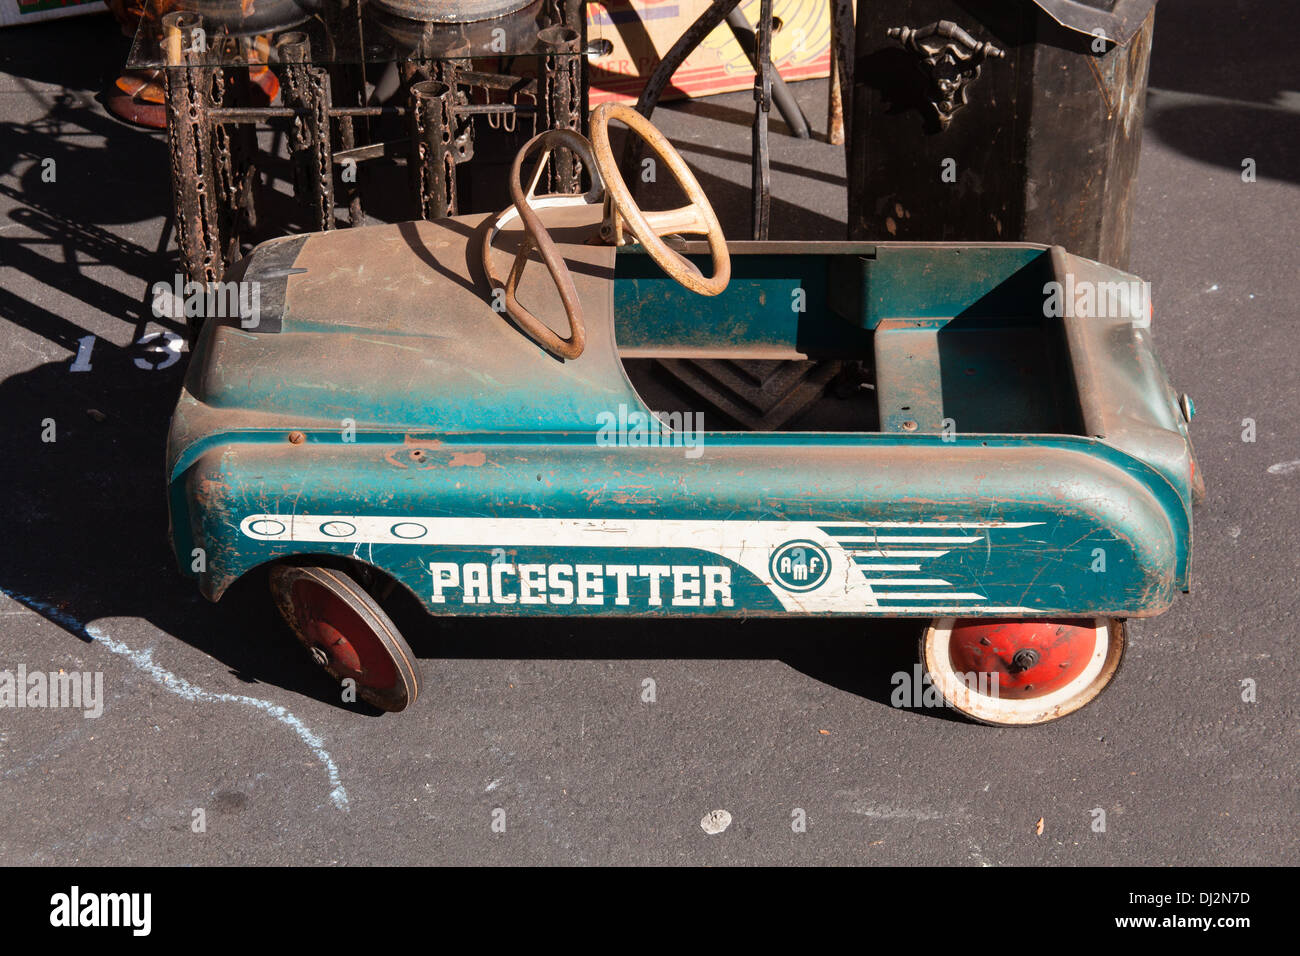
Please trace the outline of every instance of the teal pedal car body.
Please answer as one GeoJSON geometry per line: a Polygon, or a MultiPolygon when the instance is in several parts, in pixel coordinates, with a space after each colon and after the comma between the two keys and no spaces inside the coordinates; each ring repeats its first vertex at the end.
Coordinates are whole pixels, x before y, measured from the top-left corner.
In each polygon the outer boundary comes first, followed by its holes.
{"type": "Polygon", "coordinates": [[[576,134],[543,134],[515,161],[515,207],[505,213],[287,237],[257,247],[234,278],[261,284],[258,324],[212,321],[201,330],[171,428],[168,456],[172,540],[179,562],[213,601],[250,570],[272,564],[272,587],[288,623],[321,663],[376,705],[398,711],[419,693],[416,659],[383,607],[383,592],[401,586],[436,616],[911,617],[930,621],[921,645],[929,674],[951,704],[980,721],[1037,724],[1079,708],[1110,681],[1124,647],[1124,619],[1159,615],[1188,585],[1195,464],[1187,432],[1190,404],[1175,394],[1155,356],[1138,279],[1055,248],[1024,244],[727,243],[684,163],[636,113],[603,106],[593,118],[594,155],[576,134]],[[712,431],[689,411],[654,412],[643,397],[647,361],[824,360],[873,371],[874,389],[857,389],[830,430],[712,431]],[[693,206],[648,215],[635,208],[610,158],[606,124],[619,117],[647,138],[684,184],[693,206]],[[588,197],[535,197],[518,179],[526,153],[564,146],[601,174],[588,197]],[[667,245],[658,233],[709,232],[709,244],[667,245]],[[1086,315],[1085,288],[1113,303],[1110,315],[1086,315]],[[705,279],[697,263],[713,258],[714,277],[705,279]],[[643,243],[618,245],[626,231],[643,243]]]}

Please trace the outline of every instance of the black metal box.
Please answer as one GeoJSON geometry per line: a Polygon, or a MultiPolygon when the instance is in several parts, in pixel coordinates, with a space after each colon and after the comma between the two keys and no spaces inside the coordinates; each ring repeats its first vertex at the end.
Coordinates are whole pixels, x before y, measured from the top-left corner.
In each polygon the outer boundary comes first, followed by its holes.
{"type": "Polygon", "coordinates": [[[1132,203],[1141,137],[1155,0],[859,0],[848,166],[850,238],[865,240],[1029,241],[1060,244],[1073,253],[1125,268],[1128,260],[1132,203]]]}

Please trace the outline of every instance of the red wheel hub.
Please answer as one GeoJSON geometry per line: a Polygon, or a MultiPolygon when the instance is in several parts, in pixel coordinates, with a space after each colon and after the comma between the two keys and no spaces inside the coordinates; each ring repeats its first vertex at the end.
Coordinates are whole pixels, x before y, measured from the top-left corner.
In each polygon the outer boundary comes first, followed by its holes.
{"type": "Polygon", "coordinates": [[[996,676],[996,686],[990,678],[981,686],[996,687],[997,696],[1008,699],[1025,699],[1042,697],[1066,686],[1083,672],[1094,654],[1098,637],[1095,622],[1086,619],[993,621],[965,618],[954,623],[949,643],[949,659],[956,672],[996,676]]]}
{"type": "Polygon", "coordinates": [[[391,689],[399,680],[390,656],[370,625],[357,612],[334,593],[310,580],[300,579],[294,583],[292,594],[296,611],[313,654],[319,662],[339,678],[353,677],[358,684],[379,689],[391,689]]]}

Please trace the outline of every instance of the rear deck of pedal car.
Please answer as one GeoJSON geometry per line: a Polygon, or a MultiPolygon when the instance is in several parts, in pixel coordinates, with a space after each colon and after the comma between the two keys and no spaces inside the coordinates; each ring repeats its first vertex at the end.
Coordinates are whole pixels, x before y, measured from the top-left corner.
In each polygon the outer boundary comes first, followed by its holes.
{"type": "MultiPolygon", "coordinates": [[[[976,245],[960,244],[733,243],[732,280],[721,296],[710,299],[691,294],[666,276],[633,246],[616,258],[614,301],[615,329],[619,353],[642,398],[657,411],[701,410],[691,384],[710,397],[725,389],[727,376],[762,375],[763,367],[728,367],[728,362],[849,363],[861,370],[856,397],[827,397],[780,426],[782,431],[873,432],[897,435],[1083,436],[1104,441],[1157,468],[1186,501],[1190,499],[1187,424],[1150,344],[1149,317],[1135,277],[1051,248],[1025,244],[976,245]],[[1065,290],[1091,283],[1118,313],[1096,316],[1065,315],[1062,296],[1049,308],[1047,286],[1054,281],[1065,290]],[[1122,286],[1114,299],[1105,293],[1122,286]]],[[[707,270],[703,252],[690,257],[707,270]]]]}
{"type": "MultiPolygon", "coordinates": [[[[616,261],[614,315],[619,351],[644,400],[657,410],[687,410],[693,384],[708,396],[726,392],[726,377],[761,374],[767,369],[749,363],[801,361],[833,371],[835,363],[848,363],[849,386],[780,424],[781,430],[900,433],[1086,434],[1070,366],[1066,329],[1042,316],[1043,285],[1052,278],[1050,251],[1039,247],[848,247],[841,243],[764,244],[733,244],[732,279],[726,291],[712,300],[693,295],[661,273],[648,257],[626,250],[616,261]],[[731,369],[728,360],[748,363],[731,369]]],[[[723,419],[715,428],[734,427],[724,406],[705,409],[705,418],[723,419]]]]}

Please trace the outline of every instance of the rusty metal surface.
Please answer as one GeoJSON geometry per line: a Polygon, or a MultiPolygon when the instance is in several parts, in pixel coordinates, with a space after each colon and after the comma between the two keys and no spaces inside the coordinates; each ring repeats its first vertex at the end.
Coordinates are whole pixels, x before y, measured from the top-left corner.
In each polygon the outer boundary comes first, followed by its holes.
{"type": "Polygon", "coordinates": [[[440,0],[370,0],[375,6],[412,20],[440,23],[459,23],[486,20],[507,16],[533,4],[536,0],[440,0]]]}
{"type": "Polygon", "coordinates": [[[206,284],[220,281],[225,267],[226,244],[221,231],[223,210],[207,112],[211,106],[214,78],[210,70],[192,65],[197,25],[191,14],[173,13],[163,19],[164,42],[169,60],[177,68],[165,70],[171,181],[175,201],[177,238],[183,269],[188,277],[206,284]]]}
{"type": "MultiPolygon", "coordinates": [[[[566,130],[581,134],[585,127],[586,117],[582,110],[583,103],[581,62],[584,58],[578,55],[581,47],[581,32],[570,25],[554,25],[539,32],[539,42],[550,52],[543,58],[541,74],[541,101],[545,108],[543,121],[547,130],[566,130]]],[[[560,194],[580,193],[583,168],[574,152],[565,149],[553,152],[549,170],[550,192],[560,194]]]]}
{"type": "Polygon", "coordinates": [[[280,55],[282,96],[287,106],[295,110],[289,142],[295,178],[295,192],[305,200],[317,230],[328,230],[334,228],[334,175],[332,153],[332,131],[328,112],[331,102],[330,78],[327,70],[310,64],[311,52],[307,35],[299,33],[291,33],[280,37],[277,46],[280,55]]]}
{"type": "Polygon", "coordinates": [[[831,0],[831,55],[828,101],[827,139],[830,144],[837,146],[846,142],[846,112],[844,106],[845,98],[851,99],[853,88],[854,50],[855,46],[853,0],[831,0]]]}
{"type": "Polygon", "coordinates": [[[472,156],[472,126],[457,117],[458,102],[462,98],[453,84],[434,79],[427,79],[410,84],[413,162],[409,166],[416,180],[421,212],[426,220],[436,220],[457,213],[456,165],[472,156]]]}
{"type": "MultiPolygon", "coordinates": [[[[494,17],[467,20],[451,3],[414,4],[409,7],[415,16],[406,16],[396,8],[408,6],[399,0],[387,4],[354,0],[272,0],[249,3],[244,0],[182,0],[172,8],[202,18],[206,42],[200,58],[207,66],[240,66],[238,51],[225,41],[271,35],[295,28],[308,32],[334,65],[399,62],[415,51],[430,58],[538,54],[537,30],[561,20],[549,12],[555,0],[510,0],[510,7],[494,17]]],[[[157,45],[156,25],[145,17],[135,35],[127,63],[130,69],[152,69],[167,65],[157,45]]]]}
{"type": "MultiPolygon", "coordinates": [[[[586,67],[580,54],[581,32],[552,21],[543,0],[531,0],[493,20],[469,19],[458,25],[387,25],[387,41],[374,44],[376,30],[364,34],[360,6],[331,7],[325,17],[274,37],[268,50],[254,51],[251,40],[220,29],[225,20],[198,20],[195,13],[175,14],[167,51],[169,142],[182,271],[188,279],[214,284],[239,254],[240,242],[258,222],[255,189],[258,179],[257,126],[286,124],[295,197],[306,207],[309,229],[334,229],[336,198],[347,208],[346,224],[361,225],[365,218],[356,164],[376,160],[407,164],[417,213],[431,220],[460,212],[457,168],[474,157],[474,122],[481,117],[493,128],[513,133],[521,116],[537,131],[552,128],[582,130],[586,67]],[[508,50],[530,51],[538,60],[538,79],[475,71],[466,57],[476,42],[487,52],[497,29],[506,29],[508,50]],[[388,105],[365,102],[367,56],[394,69],[401,85],[388,105]],[[248,69],[269,59],[280,82],[282,106],[252,106],[248,69]],[[395,142],[376,138],[379,122],[401,121],[408,132],[395,142]],[[434,41],[449,29],[460,32],[451,46],[434,41]],[[430,95],[430,82],[444,84],[449,92],[430,95]],[[184,32],[174,26],[184,15],[184,32]]],[[[552,178],[555,191],[578,192],[583,171],[568,154],[557,156],[552,178]]],[[[573,17],[582,10],[570,2],[551,11],[557,18],[573,17]]],[[[140,32],[133,57],[149,47],[140,32]]]]}

